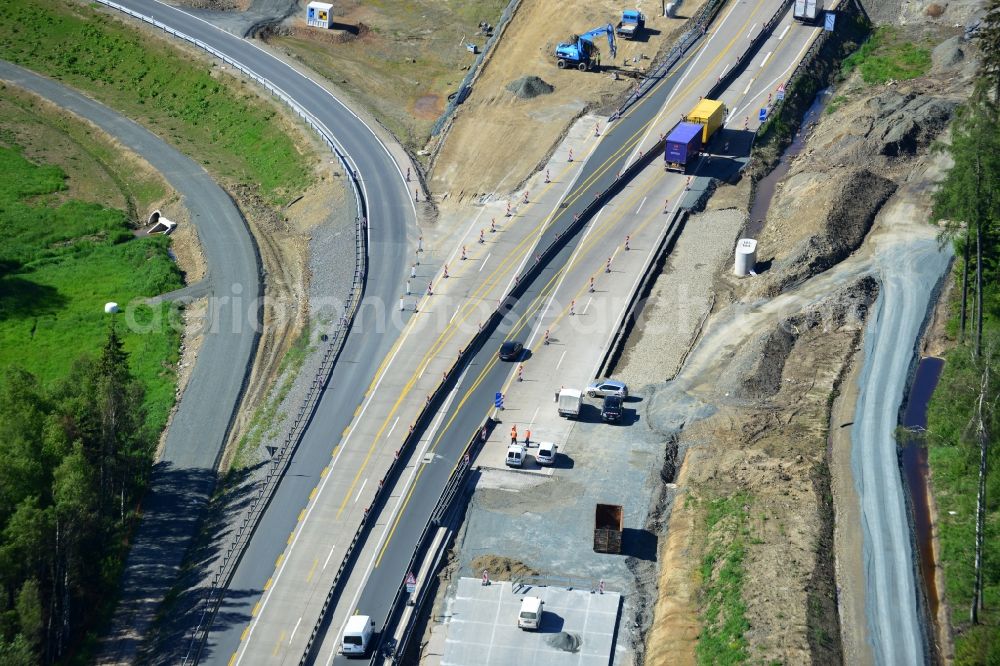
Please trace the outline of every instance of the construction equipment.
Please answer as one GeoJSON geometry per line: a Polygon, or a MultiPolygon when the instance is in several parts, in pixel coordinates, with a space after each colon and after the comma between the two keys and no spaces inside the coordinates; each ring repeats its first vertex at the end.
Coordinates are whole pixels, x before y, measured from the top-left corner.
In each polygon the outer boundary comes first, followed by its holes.
{"type": "Polygon", "coordinates": [[[609,24],[580,35],[572,35],[568,42],[560,43],[556,46],[555,56],[557,60],[557,66],[561,69],[575,67],[581,71],[588,71],[600,66],[600,52],[593,40],[602,35],[606,35],[612,60],[615,58],[617,51],[614,28],[609,24]]]}
{"type": "Polygon", "coordinates": [[[625,9],[622,14],[622,18],[616,26],[616,33],[620,36],[626,39],[635,39],[639,34],[645,25],[645,16],[637,10],[631,9],[625,9]]]}
{"type": "Polygon", "coordinates": [[[608,553],[621,553],[621,545],[623,526],[623,507],[619,505],[599,504],[596,505],[595,518],[594,543],[593,548],[595,552],[608,553]]]}

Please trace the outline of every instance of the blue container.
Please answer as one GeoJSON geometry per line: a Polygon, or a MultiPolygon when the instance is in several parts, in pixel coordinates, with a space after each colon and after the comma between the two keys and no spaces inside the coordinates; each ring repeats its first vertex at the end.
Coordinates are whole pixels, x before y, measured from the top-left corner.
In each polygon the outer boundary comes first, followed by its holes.
{"type": "Polygon", "coordinates": [[[703,126],[699,123],[681,122],[672,129],[665,142],[665,166],[668,170],[685,171],[687,163],[695,157],[702,149],[702,134],[703,126]]]}

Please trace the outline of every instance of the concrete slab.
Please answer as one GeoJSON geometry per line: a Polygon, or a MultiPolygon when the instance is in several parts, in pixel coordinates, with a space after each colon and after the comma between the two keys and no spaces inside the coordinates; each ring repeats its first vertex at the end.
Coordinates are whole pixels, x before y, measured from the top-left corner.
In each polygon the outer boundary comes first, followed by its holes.
{"type": "Polygon", "coordinates": [[[478,578],[463,578],[458,581],[457,592],[450,617],[442,665],[469,665],[498,666],[535,664],[554,665],[604,666],[611,663],[617,638],[622,596],[613,592],[598,593],[593,591],[550,587],[514,586],[509,582],[497,582],[485,587],[478,578]],[[538,631],[523,631],[516,626],[522,598],[529,595],[539,597],[545,602],[541,626],[538,631]]]}

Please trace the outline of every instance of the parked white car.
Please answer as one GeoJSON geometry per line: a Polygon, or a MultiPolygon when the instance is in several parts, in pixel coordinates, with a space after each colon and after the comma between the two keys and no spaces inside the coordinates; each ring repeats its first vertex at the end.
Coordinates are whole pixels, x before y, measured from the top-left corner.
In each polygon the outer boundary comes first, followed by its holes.
{"type": "Polygon", "coordinates": [[[615,380],[606,379],[593,382],[588,385],[586,389],[587,396],[593,398],[598,396],[602,397],[611,395],[615,395],[624,398],[628,396],[628,389],[625,383],[615,380]]]}

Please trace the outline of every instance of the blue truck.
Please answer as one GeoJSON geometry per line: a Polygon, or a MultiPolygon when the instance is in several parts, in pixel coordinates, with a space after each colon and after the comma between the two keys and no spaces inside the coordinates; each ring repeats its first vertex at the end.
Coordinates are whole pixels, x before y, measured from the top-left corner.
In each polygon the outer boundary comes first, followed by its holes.
{"type": "Polygon", "coordinates": [[[665,170],[686,173],[687,166],[701,151],[703,147],[702,139],[704,126],[700,123],[682,121],[675,126],[668,135],[665,142],[665,170]]]}
{"type": "Polygon", "coordinates": [[[636,39],[645,26],[645,17],[640,11],[632,9],[623,10],[621,22],[620,20],[616,27],[616,33],[620,36],[626,39],[636,39]]]}
{"type": "Polygon", "coordinates": [[[558,68],[563,69],[576,67],[580,71],[598,69],[600,65],[600,53],[594,41],[603,35],[606,35],[612,60],[616,55],[616,45],[614,28],[609,24],[605,26],[599,27],[581,35],[572,35],[569,41],[557,44],[555,54],[558,68]]]}

